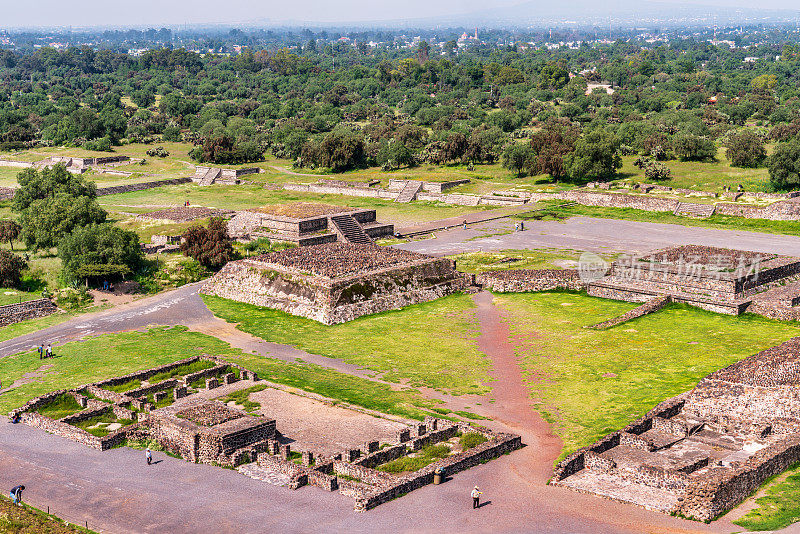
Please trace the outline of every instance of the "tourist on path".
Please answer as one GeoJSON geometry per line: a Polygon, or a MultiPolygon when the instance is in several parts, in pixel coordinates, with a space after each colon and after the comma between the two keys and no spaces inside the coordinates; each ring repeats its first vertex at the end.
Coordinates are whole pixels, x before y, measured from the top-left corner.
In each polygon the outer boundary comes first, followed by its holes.
{"type": "Polygon", "coordinates": [[[480,492],[478,486],[475,486],[471,493],[471,496],[473,500],[473,509],[481,508],[480,507],[480,495],[482,495],[482,492],[480,492]]]}
{"type": "Polygon", "coordinates": [[[150,464],[151,466],[152,460],[152,453],[150,449],[148,447],[146,450],[146,459],[148,467],[150,464]]]}
{"type": "Polygon", "coordinates": [[[13,504],[17,505],[21,505],[22,496],[22,492],[26,487],[23,485],[18,485],[11,489],[10,494],[13,504]]]}

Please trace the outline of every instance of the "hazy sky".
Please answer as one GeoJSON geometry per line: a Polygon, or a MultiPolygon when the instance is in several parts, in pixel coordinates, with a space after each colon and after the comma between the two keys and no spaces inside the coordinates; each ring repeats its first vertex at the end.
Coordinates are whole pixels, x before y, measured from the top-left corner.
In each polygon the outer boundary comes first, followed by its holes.
{"type": "MultiPolygon", "coordinates": [[[[467,13],[523,3],[519,0],[124,0],[0,0],[0,27],[28,26],[169,25],[188,23],[215,23],[305,21],[328,23],[412,19],[452,14],[467,13]]],[[[800,0],[761,0],[756,3],[751,0],[659,0],[668,3],[798,9],[800,0]]],[[[552,5],[552,0],[534,0],[545,5],[552,5]]],[[[598,0],[604,5],[613,4],[614,0],[598,0]]],[[[564,5],[569,6],[572,2],[565,0],[564,5]]]]}
{"type": "Polygon", "coordinates": [[[273,21],[293,20],[333,22],[386,20],[444,15],[450,13],[464,13],[521,3],[521,0],[135,0],[131,1],[109,0],[0,0],[0,26],[41,25],[90,25],[113,24],[118,25],[199,23],[216,22],[247,22],[262,19],[273,21]]]}

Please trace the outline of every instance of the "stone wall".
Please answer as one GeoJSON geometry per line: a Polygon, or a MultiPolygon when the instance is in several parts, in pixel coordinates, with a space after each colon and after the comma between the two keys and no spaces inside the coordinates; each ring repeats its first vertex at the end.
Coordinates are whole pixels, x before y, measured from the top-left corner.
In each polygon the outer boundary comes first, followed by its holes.
{"type": "Polygon", "coordinates": [[[260,263],[243,260],[229,263],[203,286],[202,292],[241,302],[283,310],[288,313],[309,318],[327,324],[335,324],[348,321],[364,315],[378,313],[440,298],[453,292],[464,290],[472,284],[472,277],[455,271],[452,260],[427,258],[410,265],[379,269],[370,273],[333,280],[322,277],[306,276],[268,269],[259,268],[260,263]]]}
{"type": "Polygon", "coordinates": [[[599,330],[607,329],[657,311],[661,309],[672,301],[671,296],[666,295],[652,298],[643,304],[622,315],[591,326],[591,328],[599,330]]]}
{"type": "Polygon", "coordinates": [[[324,184],[284,184],[284,189],[292,191],[305,192],[324,194],[338,194],[352,196],[377,198],[381,198],[394,200],[399,195],[399,191],[391,191],[374,188],[366,188],[348,187],[324,184]]]}
{"type": "Polygon", "coordinates": [[[578,271],[569,269],[560,270],[556,269],[543,269],[541,270],[507,270],[489,271],[476,275],[476,283],[489,290],[501,292],[534,292],[558,289],[581,290],[586,288],[586,284],[580,279],[578,271]]]}
{"type": "Polygon", "coordinates": [[[580,449],[569,455],[556,465],[549,484],[555,484],[585,468],[587,453],[599,454],[619,445],[621,441],[621,437],[623,433],[639,435],[652,428],[654,418],[672,418],[682,410],[690,393],[690,391],[668,399],[660,403],[645,415],[629,424],[621,430],[610,433],[591,445],[580,449]]]}
{"type": "Polygon", "coordinates": [[[735,506],[749,496],[767,479],[782,472],[800,460],[800,436],[795,433],[757,452],[737,468],[723,468],[713,469],[711,473],[689,484],[675,511],[689,518],[701,521],[709,521],[735,506]]]}
{"type": "Polygon", "coordinates": [[[38,299],[15,304],[0,306],[0,327],[5,326],[29,319],[48,316],[56,312],[58,309],[54,303],[49,299],[38,299]]]}
{"type": "Polygon", "coordinates": [[[102,196],[146,190],[171,185],[178,185],[192,182],[190,178],[179,178],[175,179],[163,180],[107,187],[97,189],[97,196],[102,196]]]}
{"type": "Polygon", "coordinates": [[[504,434],[497,434],[490,440],[471,449],[437,461],[416,472],[397,478],[397,482],[393,486],[375,488],[371,493],[356,498],[355,510],[363,512],[433,482],[433,473],[441,467],[448,476],[470,468],[522,447],[520,436],[504,434]]]}

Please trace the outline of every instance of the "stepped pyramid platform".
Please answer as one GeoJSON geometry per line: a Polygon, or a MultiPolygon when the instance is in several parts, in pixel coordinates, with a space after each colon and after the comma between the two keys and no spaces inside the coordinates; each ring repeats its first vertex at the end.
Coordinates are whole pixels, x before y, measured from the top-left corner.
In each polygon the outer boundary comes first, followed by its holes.
{"type": "Polygon", "coordinates": [[[228,233],[234,238],[251,238],[266,237],[272,240],[291,242],[301,246],[306,246],[337,242],[364,244],[372,243],[374,239],[394,234],[393,224],[384,224],[376,221],[376,210],[352,208],[332,205],[299,202],[291,204],[283,204],[261,207],[238,212],[228,223],[228,233]]]}
{"type": "Polygon", "coordinates": [[[228,263],[225,267],[206,282],[201,291],[206,294],[280,310],[327,324],[341,323],[363,316],[440,298],[453,292],[465,289],[472,284],[472,276],[455,271],[455,262],[445,258],[437,258],[403,250],[367,244],[337,242],[284,250],[228,263]]]}
{"type": "MultiPolygon", "coordinates": [[[[613,263],[608,275],[589,284],[587,288],[588,295],[633,302],[645,302],[657,296],[670,295],[673,302],[685,303],[715,312],[737,315],[747,310],[756,296],[776,291],[782,286],[795,281],[800,272],[800,258],[711,247],[689,245],[664,249],[641,256],[624,257],[613,263]]],[[[783,294],[779,302],[792,306],[800,300],[783,294]]]]}

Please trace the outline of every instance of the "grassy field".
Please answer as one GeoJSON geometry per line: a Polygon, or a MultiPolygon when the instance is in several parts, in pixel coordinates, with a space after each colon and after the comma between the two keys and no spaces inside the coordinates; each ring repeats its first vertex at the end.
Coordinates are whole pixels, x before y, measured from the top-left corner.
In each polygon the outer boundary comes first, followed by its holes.
{"type": "Polygon", "coordinates": [[[304,351],[338,359],[382,373],[382,379],[418,387],[424,386],[459,394],[487,392],[488,388],[483,385],[488,379],[488,360],[478,349],[475,341],[477,325],[473,310],[475,306],[467,295],[453,295],[435,301],[364,317],[342,324],[327,326],[311,320],[277,311],[210,296],[203,297],[210,310],[219,317],[233,323],[238,323],[237,328],[268,341],[293,345],[304,351]]]}
{"type": "Polygon", "coordinates": [[[123,194],[100,197],[99,202],[106,209],[119,212],[146,211],[153,211],[165,206],[180,206],[187,200],[194,206],[204,206],[224,209],[241,210],[269,205],[294,202],[310,202],[377,210],[378,221],[391,223],[402,226],[457,216],[493,207],[489,206],[470,207],[431,202],[416,202],[409,204],[399,204],[390,200],[382,199],[306,193],[280,190],[276,191],[265,189],[259,184],[248,183],[237,186],[216,185],[202,188],[192,184],[185,184],[123,194]]]}
{"type": "Polygon", "coordinates": [[[567,291],[530,294],[497,294],[496,303],[505,311],[513,343],[519,356],[533,397],[541,401],[540,409],[564,441],[563,456],[621,427],[645,413],[660,401],[692,388],[700,378],[713,371],[800,334],[800,325],[775,321],[749,315],[734,317],[716,314],[681,305],[672,305],[659,312],[604,331],[583,328],[632,309],[637,304],[605,300],[567,291]]]}
{"type": "Polygon", "coordinates": [[[755,499],[757,506],[733,523],[751,531],[770,531],[782,529],[800,520],[800,464],[796,464],[775,480],[768,481],[763,488],[763,495],[755,499]]]}
{"type": "Polygon", "coordinates": [[[0,380],[5,388],[0,393],[0,413],[5,413],[23,404],[32,398],[54,390],[74,387],[103,379],[153,367],[197,355],[213,354],[257,372],[262,378],[366,408],[403,417],[419,419],[431,414],[436,402],[426,399],[415,389],[405,388],[398,390],[387,385],[344,374],[315,365],[287,362],[244,353],[213,337],[189,331],[184,327],[165,328],[161,327],[142,332],[129,332],[106,335],[69,343],[58,348],[54,358],[42,362],[34,350],[0,359],[0,380]],[[18,380],[18,387],[6,389],[18,380]]]}
{"type": "MultiPolygon", "coordinates": [[[[456,261],[458,270],[469,273],[480,273],[492,270],[551,269],[576,268],[579,258],[583,252],[578,250],[562,249],[546,249],[524,250],[507,249],[494,252],[472,252],[449,256],[452,259],[456,261]]],[[[608,260],[612,259],[609,255],[608,260]]]]}
{"type": "MultiPolygon", "coordinates": [[[[668,224],[675,224],[691,227],[701,227],[758,232],[775,234],[800,235],[800,224],[796,221],[775,221],[718,215],[714,215],[706,219],[697,219],[686,217],[680,217],[667,212],[653,212],[628,208],[617,208],[576,205],[567,207],[555,207],[559,202],[546,201],[537,203],[541,206],[551,205],[550,212],[556,216],[545,216],[543,220],[564,219],[568,217],[577,215],[589,217],[638,221],[668,224]]],[[[515,217],[526,219],[530,215],[520,214],[515,217]]]]}

